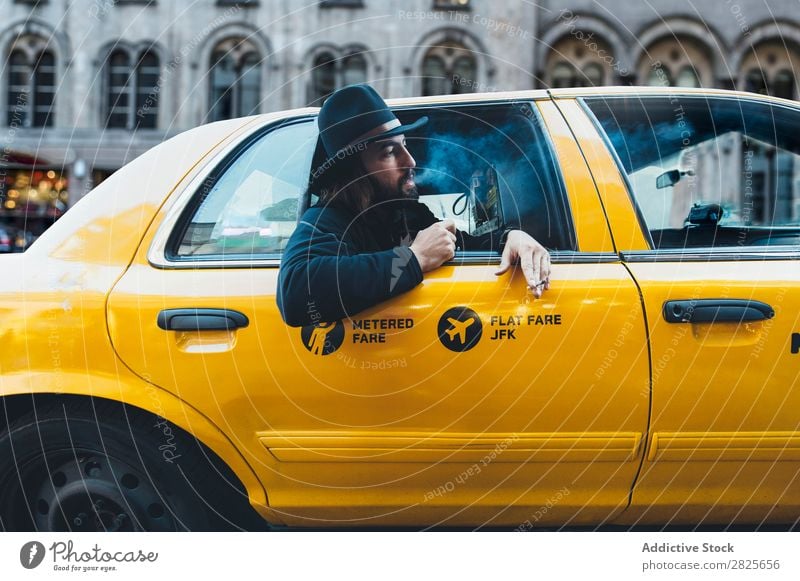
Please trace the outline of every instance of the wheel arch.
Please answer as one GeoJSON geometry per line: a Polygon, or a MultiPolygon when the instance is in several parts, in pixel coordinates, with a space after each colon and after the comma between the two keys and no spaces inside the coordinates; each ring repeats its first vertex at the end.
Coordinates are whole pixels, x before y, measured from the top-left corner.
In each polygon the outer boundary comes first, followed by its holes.
{"type": "MultiPolygon", "coordinates": [[[[255,473],[224,432],[206,417],[184,401],[170,393],[150,384],[139,383],[135,391],[121,389],[116,381],[117,394],[105,393],[94,388],[90,395],[86,390],[68,389],[57,391],[47,388],[10,391],[4,389],[0,396],[2,403],[0,410],[0,433],[4,431],[17,420],[45,403],[62,402],[67,405],[88,399],[107,401],[120,406],[126,414],[135,415],[146,414],[151,416],[155,422],[165,420],[184,435],[197,440],[219,469],[222,477],[226,478],[246,494],[252,508],[264,519],[271,523],[282,525],[281,521],[274,512],[269,509],[266,491],[255,473]]],[[[64,383],[62,376],[60,383],[64,383]]]]}

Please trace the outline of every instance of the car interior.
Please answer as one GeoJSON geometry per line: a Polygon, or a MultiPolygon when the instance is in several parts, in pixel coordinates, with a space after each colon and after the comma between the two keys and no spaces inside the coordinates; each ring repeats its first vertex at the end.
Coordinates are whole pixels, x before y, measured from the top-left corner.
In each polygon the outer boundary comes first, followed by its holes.
{"type": "Polygon", "coordinates": [[[795,245],[800,244],[800,204],[795,203],[800,175],[795,170],[800,152],[800,133],[790,129],[797,124],[797,112],[787,108],[750,101],[685,97],[679,99],[628,97],[607,99],[585,99],[586,103],[597,118],[627,175],[629,186],[642,222],[648,227],[654,249],[795,245]]]}
{"type": "Polygon", "coordinates": [[[417,163],[417,179],[420,198],[438,217],[452,219],[460,230],[476,235],[512,227],[522,228],[550,250],[571,250],[575,248],[570,216],[560,172],[538,118],[529,104],[525,102],[507,105],[471,106],[401,110],[396,112],[402,122],[406,123],[427,114],[429,122],[418,134],[406,136],[408,146],[417,163]]]}

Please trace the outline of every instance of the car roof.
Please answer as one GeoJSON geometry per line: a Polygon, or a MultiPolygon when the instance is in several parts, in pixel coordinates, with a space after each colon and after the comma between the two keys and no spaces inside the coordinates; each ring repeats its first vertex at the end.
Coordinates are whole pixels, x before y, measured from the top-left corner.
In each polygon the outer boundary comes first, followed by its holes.
{"type": "MultiPolygon", "coordinates": [[[[686,88],[667,86],[602,86],[592,87],[482,92],[449,95],[420,96],[386,99],[387,104],[391,107],[405,107],[478,103],[491,101],[532,100],[592,97],[648,96],[662,96],[731,97],[763,100],[797,106],[795,101],[748,92],[713,88],[686,88]]],[[[268,118],[318,114],[319,107],[306,107],[301,109],[259,115],[265,122],[268,118]]]]}
{"type": "Polygon", "coordinates": [[[395,106],[434,105],[432,104],[443,105],[475,102],[528,99],[530,100],[539,99],[545,99],[549,98],[548,90],[544,89],[539,90],[507,91],[468,93],[453,95],[440,95],[421,97],[411,97],[387,99],[386,101],[389,106],[395,106]]]}
{"type": "Polygon", "coordinates": [[[783,104],[797,107],[798,103],[796,101],[749,92],[724,89],[708,88],[689,88],[666,86],[603,86],[599,87],[566,88],[549,90],[549,94],[555,99],[566,98],[607,97],[630,97],[663,96],[674,97],[678,96],[691,97],[728,97],[760,100],[783,104]]]}

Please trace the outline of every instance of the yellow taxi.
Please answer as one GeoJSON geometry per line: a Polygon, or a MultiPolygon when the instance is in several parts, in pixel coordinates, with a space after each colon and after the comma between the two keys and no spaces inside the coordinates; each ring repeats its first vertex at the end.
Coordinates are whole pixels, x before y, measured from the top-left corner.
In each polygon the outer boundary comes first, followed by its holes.
{"type": "Polygon", "coordinates": [[[118,171],[78,203],[21,255],[1,256],[0,294],[0,527],[4,530],[160,530],[289,527],[497,527],[524,530],[543,527],[796,524],[800,516],[800,107],[794,102],[735,92],[662,88],[607,88],[462,95],[389,101],[401,121],[429,116],[427,128],[406,138],[417,163],[420,201],[467,233],[482,234],[511,224],[528,232],[552,251],[551,288],[535,299],[519,271],[495,277],[500,255],[490,251],[462,251],[411,291],[348,319],[298,328],[285,325],[275,304],[282,249],[305,208],[316,201],[306,192],[318,137],[313,108],[208,124],[172,138],[118,171]]]}

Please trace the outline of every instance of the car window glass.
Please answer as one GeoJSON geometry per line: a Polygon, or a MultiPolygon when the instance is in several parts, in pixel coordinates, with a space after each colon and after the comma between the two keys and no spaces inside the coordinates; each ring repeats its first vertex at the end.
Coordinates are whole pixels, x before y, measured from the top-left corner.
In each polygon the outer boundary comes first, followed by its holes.
{"type": "Polygon", "coordinates": [[[428,206],[439,219],[452,219],[459,230],[477,236],[500,232],[507,227],[521,227],[550,249],[574,249],[570,218],[560,173],[540,119],[529,103],[422,109],[396,112],[403,123],[408,123],[426,114],[430,120],[422,130],[406,135],[408,147],[416,161],[417,181],[420,202],[428,206]]]}
{"type": "Polygon", "coordinates": [[[311,120],[286,126],[271,131],[253,143],[226,168],[197,207],[177,247],[178,256],[204,256],[219,255],[232,256],[273,255],[281,253],[297,223],[298,204],[307,186],[311,161],[317,136],[316,124],[311,120]]]}
{"type": "Polygon", "coordinates": [[[786,106],[751,100],[673,96],[669,98],[653,97],[638,98],[586,99],[587,104],[604,130],[627,176],[632,195],[656,248],[685,248],[737,246],[792,245],[800,243],[800,131],[800,111],[786,106]]]}

